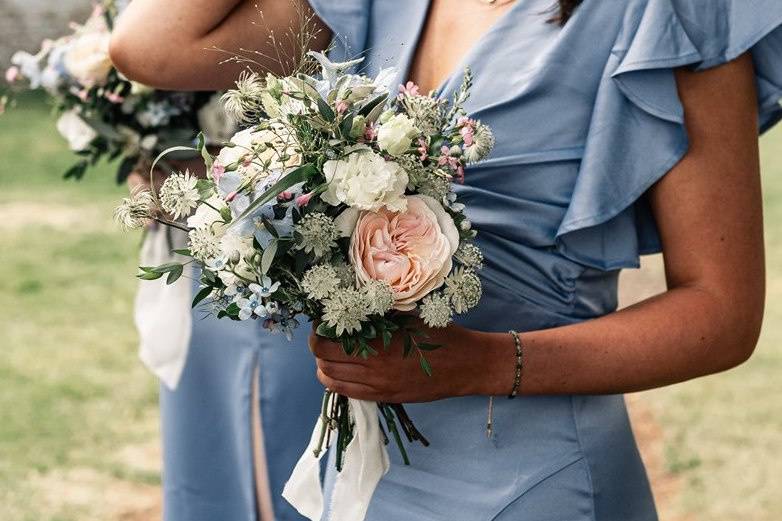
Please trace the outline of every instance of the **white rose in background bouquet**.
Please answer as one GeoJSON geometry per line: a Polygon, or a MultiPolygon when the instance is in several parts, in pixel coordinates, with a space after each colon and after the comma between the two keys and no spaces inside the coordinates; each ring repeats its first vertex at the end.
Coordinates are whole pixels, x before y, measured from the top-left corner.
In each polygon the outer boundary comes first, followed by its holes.
{"type": "MultiPolygon", "coordinates": [[[[141,159],[152,159],[163,150],[176,145],[194,145],[201,122],[212,123],[208,130],[215,129],[214,144],[224,142],[220,133],[228,124],[225,113],[211,94],[158,91],[126,79],[113,67],[109,55],[111,29],[121,7],[121,2],[105,0],[96,4],[91,16],[82,24],[72,24],[70,33],[56,40],[45,40],[36,55],[19,50],[11,58],[12,65],[6,72],[6,80],[17,90],[42,90],[53,99],[57,111],[61,114],[57,128],[80,159],[65,173],[66,177],[81,178],[88,168],[104,157],[112,160],[121,158],[117,181],[122,181],[141,159]]],[[[180,153],[177,159],[185,159],[193,155],[180,153]]]]}
{"type": "MultiPolygon", "coordinates": [[[[372,78],[345,72],[360,61],[333,63],[320,53],[310,53],[321,65],[320,79],[301,73],[283,78],[246,73],[224,97],[227,109],[237,119],[252,125],[232,138],[215,159],[200,147],[208,164],[209,179],[194,181],[187,173],[168,177],[157,200],[145,192],[125,201],[117,210],[118,220],[132,228],[139,214],[188,216],[189,249],[178,251],[202,266],[201,288],[192,305],[208,306],[217,316],[235,320],[261,320],[268,330],[289,335],[304,317],[317,323],[317,333],[338,342],[348,355],[367,357],[377,353],[373,345],[388,345],[393,335],[405,336],[405,356],[418,356],[422,370],[432,373],[425,351],[441,347],[427,343],[410,315],[415,313],[430,327],[443,327],[478,303],[482,287],[476,272],[482,264],[482,254],[472,242],[475,235],[451,187],[462,180],[468,163],[482,160],[493,147],[493,136],[486,126],[467,117],[463,107],[472,84],[469,70],[452,101],[423,95],[411,83],[392,93],[387,70],[372,78]]],[[[377,430],[381,417],[407,460],[399,433],[427,444],[399,404],[376,404],[374,421],[358,422],[366,406],[327,391],[313,450],[319,454],[323,444],[336,443],[338,469],[343,469],[346,452],[364,424],[377,430]]],[[[176,280],[184,270],[181,263],[142,267],[139,278],[176,280]]]]}

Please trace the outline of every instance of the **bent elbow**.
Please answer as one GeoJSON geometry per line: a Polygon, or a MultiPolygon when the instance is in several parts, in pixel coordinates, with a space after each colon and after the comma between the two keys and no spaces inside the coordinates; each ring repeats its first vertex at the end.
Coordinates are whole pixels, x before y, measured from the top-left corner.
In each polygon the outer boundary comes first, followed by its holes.
{"type": "Polygon", "coordinates": [[[140,76],[144,76],[144,68],[141,63],[142,60],[136,59],[140,54],[138,47],[134,40],[125,35],[124,32],[115,29],[111,36],[109,47],[109,55],[113,64],[118,71],[128,78],[134,81],[144,81],[140,76]]]}
{"type": "Polygon", "coordinates": [[[132,35],[127,34],[121,30],[115,30],[112,34],[109,47],[109,56],[116,69],[128,79],[154,88],[165,89],[176,89],[178,85],[172,85],[172,75],[168,73],[170,69],[167,57],[160,47],[151,48],[148,43],[132,35]]]}
{"type": "Polygon", "coordinates": [[[725,356],[723,370],[729,370],[745,363],[752,357],[758,344],[760,337],[763,319],[763,307],[749,317],[745,316],[741,325],[736,327],[734,340],[730,343],[730,347],[725,356]]]}

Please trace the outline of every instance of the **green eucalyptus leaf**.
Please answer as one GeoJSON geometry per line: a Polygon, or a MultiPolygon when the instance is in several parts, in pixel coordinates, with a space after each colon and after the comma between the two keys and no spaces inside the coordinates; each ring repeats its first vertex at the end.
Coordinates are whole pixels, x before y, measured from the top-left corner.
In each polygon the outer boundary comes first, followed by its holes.
{"type": "Polygon", "coordinates": [[[256,209],[267,203],[289,188],[297,184],[306,180],[317,173],[317,169],[314,165],[307,163],[289,173],[268,189],[250,204],[247,209],[234,220],[231,226],[233,226],[240,222],[248,216],[253,214],[256,209]]]}
{"type": "Polygon", "coordinates": [[[423,371],[430,377],[432,376],[432,369],[430,364],[426,358],[422,356],[419,359],[420,365],[423,371]]]}
{"type": "Polygon", "coordinates": [[[260,266],[262,274],[267,274],[269,269],[270,268],[275,257],[277,251],[278,241],[277,239],[273,239],[264,251],[262,255],[261,262],[261,266],[260,266]]]}
{"type": "Polygon", "coordinates": [[[211,294],[212,288],[208,286],[203,288],[198,292],[194,298],[192,303],[192,307],[194,308],[211,294]]]}
{"type": "Polygon", "coordinates": [[[320,322],[316,330],[316,334],[322,337],[332,339],[336,338],[336,331],[334,327],[329,327],[326,322],[320,322]]]}
{"type": "Polygon", "coordinates": [[[335,113],[327,103],[319,95],[316,101],[319,112],[324,119],[329,122],[333,122],[335,118],[335,113]]]}
{"type": "Polygon", "coordinates": [[[178,265],[180,266],[176,267],[169,271],[166,282],[169,286],[174,283],[182,276],[183,272],[183,265],[178,265]]]}
{"type": "Polygon", "coordinates": [[[162,277],[164,273],[145,272],[144,273],[138,274],[136,277],[142,280],[146,280],[148,281],[152,280],[156,280],[162,277]]]}

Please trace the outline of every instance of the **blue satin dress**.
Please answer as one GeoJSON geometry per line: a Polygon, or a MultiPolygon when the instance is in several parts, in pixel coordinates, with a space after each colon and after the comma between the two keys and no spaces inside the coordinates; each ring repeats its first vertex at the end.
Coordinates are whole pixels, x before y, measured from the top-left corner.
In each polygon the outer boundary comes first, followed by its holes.
{"type": "MultiPolygon", "coordinates": [[[[474,74],[474,88],[466,109],[494,129],[498,144],[488,160],[467,170],[465,185],[457,187],[487,260],[481,274],[485,293],[479,306],[458,321],[466,327],[487,331],[538,330],[589,320],[615,311],[619,269],[639,266],[639,255],[661,251],[660,240],[644,193],[682,158],[689,148],[684,115],[673,72],[675,67],[710,69],[751,50],[756,69],[761,131],[782,118],[782,0],[585,0],[564,28],[548,23],[555,0],[518,0],[477,44],[439,91],[444,97],[453,93],[460,83],[462,69],[469,64],[474,74]]],[[[495,437],[486,439],[487,399],[476,395],[408,406],[410,415],[432,446],[409,445],[411,466],[404,466],[391,446],[392,468],[379,484],[369,508],[366,521],[650,521],[657,519],[654,503],[621,396],[529,396],[495,400],[495,437]]],[[[398,66],[400,83],[405,80],[427,15],[427,0],[310,0],[317,13],[335,33],[332,60],[366,56],[362,69],[371,74],[383,67],[398,66]]]]}
{"type": "Polygon", "coordinates": [[[307,345],[308,326],[300,327],[291,343],[283,335],[273,335],[264,330],[259,321],[237,322],[203,317],[203,311],[194,309],[192,338],[186,363],[178,388],[173,392],[161,385],[161,406],[164,462],[163,471],[164,521],[254,521],[258,518],[253,458],[251,417],[253,408],[260,407],[268,475],[276,521],[306,521],[281,496],[283,486],[308,442],[313,423],[318,415],[323,389],[315,377],[315,364],[307,345]],[[259,403],[254,403],[251,390],[256,366],[259,370],[259,403]]]}

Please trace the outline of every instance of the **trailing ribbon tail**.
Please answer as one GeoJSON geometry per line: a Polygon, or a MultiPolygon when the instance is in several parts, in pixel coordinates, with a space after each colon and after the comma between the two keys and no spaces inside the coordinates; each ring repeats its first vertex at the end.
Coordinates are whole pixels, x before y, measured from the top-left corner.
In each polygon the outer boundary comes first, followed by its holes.
{"type": "MultiPolygon", "coordinates": [[[[192,285],[191,276],[184,276],[169,286],[163,279],[152,281],[140,281],[139,287],[134,306],[134,320],[139,336],[139,356],[144,365],[171,390],[176,389],[185,365],[188,353],[191,334],[192,319],[191,314],[192,285]]],[[[172,248],[181,248],[187,244],[187,237],[181,231],[159,226],[148,231],[141,253],[141,265],[152,266],[177,260],[176,255],[171,253],[172,248]]]]}
{"type": "MultiPolygon", "coordinates": [[[[373,494],[377,485],[390,466],[388,455],[378,421],[377,404],[373,402],[349,399],[349,407],[354,424],[353,437],[345,452],[343,470],[337,474],[332,495],[327,520],[332,521],[363,521],[373,494]]],[[[294,469],[283,491],[283,496],[298,512],[312,521],[319,521],[323,518],[324,502],[320,474],[320,461],[324,451],[316,457],[315,452],[319,444],[324,418],[320,417],[314,428],[310,443],[294,469]]]]}

